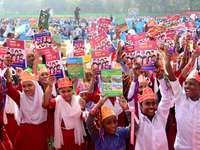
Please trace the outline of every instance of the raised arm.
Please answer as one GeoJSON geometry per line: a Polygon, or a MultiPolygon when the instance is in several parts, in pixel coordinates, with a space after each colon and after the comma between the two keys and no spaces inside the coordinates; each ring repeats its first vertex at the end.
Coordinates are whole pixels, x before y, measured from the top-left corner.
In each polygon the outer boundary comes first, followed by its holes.
{"type": "Polygon", "coordinates": [[[105,102],[108,98],[107,94],[105,93],[106,96],[102,98],[101,96],[101,98],[97,104],[95,106],[90,112],[86,120],[86,125],[88,129],[89,134],[92,136],[94,137],[92,138],[98,138],[99,136],[99,132],[96,132],[97,131],[97,128],[95,124],[94,125],[94,121],[97,111],[97,109],[101,107],[105,102]],[[96,133],[95,135],[95,131],[96,133]]]}
{"type": "Polygon", "coordinates": [[[42,52],[40,51],[36,51],[35,55],[35,59],[32,72],[33,74],[37,74],[38,66],[40,57],[42,56],[42,52]]]}
{"type": "Polygon", "coordinates": [[[135,87],[137,81],[138,83],[138,78],[140,73],[139,72],[141,68],[141,65],[139,63],[135,62],[132,67],[133,67],[134,75],[133,81],[132,81],[130,89],[128,93],[128,100],[132,100],[134,95],[135,87]]]}
{"type": "Polygon", "coordinates": [[[43,103],[44,107],[49,106],[51,101],[52,91],[53,84],[56,78],[54,77],[56,76],[50,76],[48,79],[48,87],[44,94],[44,99],[43,103]]]}

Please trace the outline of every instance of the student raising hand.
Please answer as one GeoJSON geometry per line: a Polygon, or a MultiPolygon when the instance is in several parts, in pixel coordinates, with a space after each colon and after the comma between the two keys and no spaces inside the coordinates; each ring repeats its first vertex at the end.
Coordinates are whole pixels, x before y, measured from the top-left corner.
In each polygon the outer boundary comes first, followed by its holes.
{"type": "Polygon", "coordinates": [[[121,94],[122,96],[118,98],[120,106],[122,107],[124,111],[125,111],[129,110],[128,106],[127,101],[123,96],[123,94],[121,94]]]}
{"type": "Polygon", "coordinates": [[[97,103],[93,109],[93,110],[97,110],[99,108],[105,103],[108,98],[108,96],[105,92],[105,97],[102,97],[101,95],[99,102],[97,103]]]}
{"type": "Polygon", "coordinates": [[[142,69],[141,65],[137,62],[135,62],[132,66],[134,73],[134,78],[137,80],[140,74],[140,70],[142,69]]]}

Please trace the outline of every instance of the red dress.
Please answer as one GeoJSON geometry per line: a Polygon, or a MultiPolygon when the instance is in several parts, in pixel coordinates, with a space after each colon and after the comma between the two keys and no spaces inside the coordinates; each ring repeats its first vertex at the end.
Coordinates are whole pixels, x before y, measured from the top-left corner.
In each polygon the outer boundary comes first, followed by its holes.
{"type": "MultiPolygon", "coordinates": [[[[48,138],[46,123],[44,122],[38,125],[23,123],[21,124],[14,143],[14,149],[17,150],[46,150],[48,149],[47,136],[48,138]]],[[[9,82],[8,84],[7,82],[7,88],[10,90],[7,93],[16,103],[20,108],[20,95],[18,91],[11,85],[13,84],[9,82]]]]}
{"type": "MultiPolygon", "coordinates": [[[[63,137],[64,145],[63,144],[60,150],[85,150],[85,143],[81,144],[80,147],[77,143],[76,145],[75,142],[74,129],[68,130],[62,128],[65,128],[65,126],[63,121],[63,119],[61,124],[63,137]]],[[[52,99],[50,103],[50,105],[46,106],[43,105],[43,108],[48,109],[54,109],[56,105],[56,100],[54,99],[52,99]]]]}

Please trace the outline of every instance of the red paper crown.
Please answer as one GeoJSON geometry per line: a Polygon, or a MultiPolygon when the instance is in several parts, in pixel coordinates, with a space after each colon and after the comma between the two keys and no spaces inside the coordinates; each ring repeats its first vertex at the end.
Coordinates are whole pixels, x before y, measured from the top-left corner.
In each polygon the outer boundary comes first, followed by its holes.
{"type": "Polygon", "coordinates": [[[144,77],[146,76],[140,75],[138,78],[139,83],[143,82],[147,82],[145,83],[149,84],[147,79],[144,77]]]}
{"type": "Polygon", "coordinates": [[[144,100],[151,99],[156,99],[155,95],[152,90],[151,88],[147,87],[143,89],[143,94],[142,95],[138,94],[138,97],[139,103],[143,102],[144,100]]]}
{"type": "Polygon", "coordinates": [[[36,81],[37,83],[37,76],[36,75],[31,73],[26,70],[26,71],[23,72],[22,77],[22,82],[27,81],[36,81]]]}
{"type": "Polygon", "coordinates": [[[66,78],[61,78],[57,81],[58,87],[59,88],[69,86],[73,86],[72,81],[70,81],[68,77],[64,77],[66,78]]]}
{"type": "Polygon", "coordinates": [[[200,76],[198,75],[198,71],[195,69],[193,70],[192,71],[187,78],[193,78],[199,81],[197,82],[200,82],[200,76]]]}

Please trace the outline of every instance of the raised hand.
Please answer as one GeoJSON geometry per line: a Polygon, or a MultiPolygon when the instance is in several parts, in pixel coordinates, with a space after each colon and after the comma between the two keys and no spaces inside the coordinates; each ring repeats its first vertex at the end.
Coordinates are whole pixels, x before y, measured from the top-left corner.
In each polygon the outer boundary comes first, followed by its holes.
{"type": "Polygon", "coordinates": [[[80,98],[79,99],[79,105],[80,105],[82,110],[85,108],[86,102],[84,99],[80,98]]]}
{"type": "Polygon", "coordinates": [[[18,77],[22,77],[23,71],[23,69],[18,67],[16,69],[16,74],[18,77]]]}
{"type": "Polygon", "coordinates": [[[135,62],[132,66],[134,73],[134,78],[137,79],[138,79],[138,78],[140,74],[140,70],[142,69],[141,65],[137,62],[135,62]]]}
{"type": "Polygon", "coordinates": [[[57,78],[54,76],[49,76],[47,80],[48,80],[48,84],[49,88],[52,88],[55,80],[57,78]]]}
{"type": "Polygon", "coordinates": [[[118,98],[120,106],[121,106],[124,111],[128,110],[129,109],[128,106],[127,101],[123,96],[123,94],[120,95],[122,96],[118,98]]]}
{"type": "Polygon", "coordinates": [[[13,64],[13,61],[10,56],[6,56],[4,59],[4,65],[9,66],[13,64]]]}

